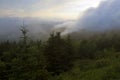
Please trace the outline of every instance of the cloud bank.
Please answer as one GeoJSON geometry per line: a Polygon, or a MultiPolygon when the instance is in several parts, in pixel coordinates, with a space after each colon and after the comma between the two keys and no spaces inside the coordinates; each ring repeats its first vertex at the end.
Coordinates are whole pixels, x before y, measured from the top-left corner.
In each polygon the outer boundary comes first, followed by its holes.
{"type": "MultiPolygon", "coordinates": [[[[102,31],[110,29],[116,29],[120,28],[120,0],[107,0],[103,2],[96,8],[90,8],[86,11],[84,13],[79,19],[75,20],[66,20],[66,21],[59,19],[45,19],[29,18],[25,18],[24,20],[26,25],[27,25],[29,30],[31,34],[34,34],[31,36],[37,37],[41,37],[40,34],[42,35],[44,34],[45,36],[51,32],[52,31],[58,31],[62,32],[63,35],[66,34],[73,32],[82,30],[83,29],[95,31],[102,31]]],[[[15,18],[1,17],[0,20],[0,36],[2,36],[6,39],[12,38],[12,37],[16,36],[20,36],[19,31],[20,33],[19,29],[22,24],[23,20],[22,18],[15,18]]]]}
{"type": "Polygon", "coordinates": [[[114,29],[120,29],[120,0],[108,0],[101,2],[99,6],[96,8],[92,8],[92,7],[85,11],[84,13],[78,20],[74,21],[70,22],[72,21],[64,23],[57,26],[55,27],[58,28],[64,28],[65,30],[64,29],[63,33],[67,33],[83,30],[98,31],[102,31],[114,29]]]}
{"type": "Polygon", "coordinates": [[[87,10],[81,18],[77,21],[76,26],[75,28],[78,29],[82,28],[83,29],[94,30],[98,30],[98,31],[102,30],[111,29],[115,29],[120,28],[120,0],[108,0],[103,2],[98,6],[100,7],[96,8],[91,8],[87,10]]]}

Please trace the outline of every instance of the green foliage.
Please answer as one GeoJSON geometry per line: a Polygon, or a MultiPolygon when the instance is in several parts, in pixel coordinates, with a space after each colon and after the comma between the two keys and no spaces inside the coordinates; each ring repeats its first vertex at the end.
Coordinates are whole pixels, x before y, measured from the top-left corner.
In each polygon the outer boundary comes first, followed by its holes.
{"type": "Polygon", "coordinates": [[[83,39],[78,40],[74,39],[71,40],[70,36],[69,36],[65,38],[61,37],[60,33],[52,34],[50,36],[48,40],[43,42],[41,40],[33,41],[28,39],[27,30],[23,28],[21,29],[22,35],[22,41],[15,42],[5,41],[0,43],[0,80],[119,80],[120,78],[120,35],[118,34],[111,34],[106,33],[97,35],[89,38],[83,39]]]}
{"type": "Polygon", "coordinates": [[[110,58],[109,57],[95,60],[79,60],[75,62],[75,67],[74,65],[73,69],[68,72],[63,73],[60,75],[55,77],[56,79],[54,80],[119,80],[120,78],[120,59],[116,58],[114,57],[116,56],[112,57],[115,59],[110,60],[112,59],[110,58]]]}
{"type": "Polygon", "coordinates": [[[72,60],[73,50],[72,46],[70,42],[70,38],[69,38],[66,40],[62,39],[60,35],[60,33],[56,33],[56,35],[53,34],[55,33],[51,34],[50,38],[48,39],[47,44],[44,51],[46,58],[48,63],[47,70],[53,73],[54,74],[58,74],[62,72],[66,71],[70,69],[72,65],[72,60]]]}

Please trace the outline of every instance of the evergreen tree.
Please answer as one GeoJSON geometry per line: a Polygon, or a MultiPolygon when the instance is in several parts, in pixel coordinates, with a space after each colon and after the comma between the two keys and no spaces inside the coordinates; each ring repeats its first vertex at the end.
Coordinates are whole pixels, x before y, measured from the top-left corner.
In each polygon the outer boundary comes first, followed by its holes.
{"type": "Polygon", "coordinates": [[[71,66],[71,57],[70,57],[72,53],[73,52],[69,52],[72,50],[69,45],[68,42],[67,42],[63,39],[61,37],[59,31],[57,34],[56,32],[56,36],[53,32],[53,35],[52,33],[48,41],[47,42],[47,46],[46,44],[45,51],[44,51],[48,64],[47,68],[48,70],[49,71],[54,73],[52,74],[58,74],[62,72],[67,71],[71,66]]]}
{"type": "Polygon", "coordinates": [[[21,35],[22,40],[22,44],[23,50],[26,50],[28,43],[27,45],[28,41],[28,34],[27,36],[28,31],[24,25],[23,25],[20,30],[21,30],[22,36],[21,35]]]}

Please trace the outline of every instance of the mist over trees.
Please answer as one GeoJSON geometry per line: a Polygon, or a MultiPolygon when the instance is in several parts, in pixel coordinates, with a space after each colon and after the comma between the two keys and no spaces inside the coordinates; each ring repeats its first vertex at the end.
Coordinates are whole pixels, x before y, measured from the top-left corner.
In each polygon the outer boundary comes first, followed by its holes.
{"type": "Polygon", "coordinates": [[[40,39],[38,38],[42,39],[40,38],[44,39],[48,38],[49,35],[51,31],[53,31],[54,26],[58,24],[60,24],[64,22],[62,19],[56,19],[58,20],[54,19],[44,19],[34,18],[26,17],[28,18],[13,17],[0,17],[0,41],[8,40],[8,39],[13,41],[14,40],[19,40],[19,38],[21,34],[19,30],[21,27],[20,27],[23,23],[23,21],[25,26],[28,30],[29,28],[29,35],[30,37],[34,37],[34,39],[40,39]]]}
{"type": "Polygon", "coordinates": [[[55,32],[51,33],[47,41],[35,40],[30,39],[28,35],[27,34],[29,33],[27,29],[23,27],[19,29],[22,34],[19,41],[12,41],[12,42],[8,40],[0,43],[0,79],[3,80],[65,80],[63,79],[70,80],[75,80],[73,79],[80,80],[105,80],[109,80],[120,79],[120,71],[119,73],[120,65],[120,41],[120,37],[119,33],[112,33],[114,32],[108,33],[109,32],[99,34],[95,34],[92,36],[85,38],[76,39],[71,37],[70,35],[66,36],[61,36],[61,32],[55,32]]]}

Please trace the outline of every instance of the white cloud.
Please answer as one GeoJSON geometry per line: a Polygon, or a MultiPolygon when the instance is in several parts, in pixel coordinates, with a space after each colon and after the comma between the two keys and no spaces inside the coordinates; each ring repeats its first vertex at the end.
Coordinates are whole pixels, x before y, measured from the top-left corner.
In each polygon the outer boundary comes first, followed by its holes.
{"type": "Polygon", "coordinates": [[[78,20],[77,26],[78,28],[81,27],[88,29],[95,30],[100,30],[113,28],[120,27],[120,0],[107,0],[109,1],[102,2],[98,8],[92,8],[86,11],[82,17],[78,20]]]}
{"type": "Polygon", "coordinates": [[[79,16],[79,19],[74,22],[74,25],[68,22],[57,26],[58,28],[59,26],[64,28],[65,30],[64,29],[63,33],[70,32],[79,31],[81,29],[85,29],[95,31],[99,31],[115,29],[120,29],[120,0],[107,0],[103,2],[97,7],[95,8],[90,8],[86,11],[84,13],[80,18],[79,16]]]}
{"type": "Polygon", "coordinates": [[[54,26],[53,31],[60,32],[62,32],[62,36],[63,35],[73,32],[75,28],[74,29],[76,22],[77,21],[67,21],[65,22],[61,23],[63,24],[58,24],[54,26]]]}

